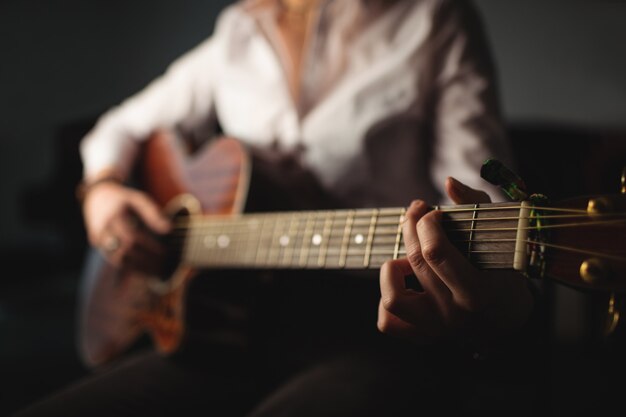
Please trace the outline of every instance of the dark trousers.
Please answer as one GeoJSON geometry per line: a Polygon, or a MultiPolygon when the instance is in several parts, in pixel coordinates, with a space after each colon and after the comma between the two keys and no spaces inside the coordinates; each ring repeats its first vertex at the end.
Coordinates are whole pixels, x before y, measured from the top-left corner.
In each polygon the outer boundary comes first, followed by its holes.
{"type": "Polygon", "coordinates": [[[532,362],[532,358],[502,357],[476,360],[470,351],[452,346],[421,347],[380,334],[376,328],[376,310],[379,296],[376,276],[349,277],[326,274],[299,273],[297,277],[286,275],[263,280],[244,278],[226,280],[200,281],[191,292],[204,301],[190,303],[190,325],[198,336],[173,356],[163,357],[151,351],[141,351],[97,371],[91,376],[20,411],[16,416],[196,416],[374,416],[453,415],[525,415],[536,411],[537,393],[528,378],[532,371],[523,364],[532,362]],[[216,343],[214,338],[201,336],[214,332],[218,322],[227,330],[238,329],[247,342],[243,344],[216,343]],[[230,303],[246,305],[247,315],[227,314],[214,302],[205,300],[221,293],[230,303]],[[212,329],[202,329],[205,323],[211,323],[212,329]]]}

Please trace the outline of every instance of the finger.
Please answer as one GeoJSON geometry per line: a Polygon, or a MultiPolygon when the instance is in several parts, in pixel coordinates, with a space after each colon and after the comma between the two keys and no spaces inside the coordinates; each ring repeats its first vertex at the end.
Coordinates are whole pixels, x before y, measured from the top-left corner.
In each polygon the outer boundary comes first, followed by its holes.
{"type": "Polygon", "coordinates": [[[378,313],[377,328],[383,333],[398,337],[410,339],[417,339],[419,335],[418,329],[413,325],[403,320],[389,312],[386,308],[385,308],[381,297],[378,308],[378,313]]]}
{"type": "Polygon", "coordinates": [[[483,191],[476,190],[464,184],[452,177],[448,177],[445,184],[446,191],[455,204],[463,204],[486,203],[492,202],[489,195],[483,191]]]}
{"type": "Polygon", "coordinates": [[[150,229],[157,233],[164,234],[169,232],[171,228],[170,220],[164,215],[158,206],[147,194],[137,191],[133,191],[128,202],[130,203],[131,208],[139,217],[142,222],[150,229]]]}
{"type": "Polygon", "coordinates": [[[378,307],[378,314],[377,327],[382,333],[396,337],[407,339],[420,344],[429,343],[442,338],[446,335],[446,329],[443,325],[440,317],[434,313],[435,307],[431,303],[431,311],[434,316],[426,316],[418,323],[414,324],[404,320],[388,311],[385,306],[382,297],[378,307]]]}
{"type": "Polygon", "coordinates": [[[405,283],[405,277],[413,272],[411,266],[406,259],[401,259],[386,262],[381,268],[380,273],[381,305],[383,309],[402,320],[411,324],[420,329],[431,327],[436,318],[436,311],[433,307],[434,305],[431,295],[424,292],[418,292],[406,288],[405,283]]]}
{"type": "Polygon", "coordinates": [[[415,200],[409,207],[405,215],[406,219],[403,225],[403,236],[408,260],[413,272],[426,292],[428,292],[436,301],[441,308],[445,307],[451,299],[450,292],[431,269],[427,262],[423,259],[421,245],[417,233],[416,226],[418,222],[429,210],[428,206],[421,200],[415,200]]]}
{"type": "Polygon", "coordinates": [[[469,262],[452,244],[448,238],[441,224],[441,212],[435,211],[424,215],[418,223],[416,228],[421,248],[421,253],[429,267],[451,291],[455,303],[468,310],[474,311],[479,307],[480,293],[478,272],[469,262]]]}
{"type": "Polygon", "coordinates": [[[109,229],[111,233],[119,238],[122,242],[122,246],[131,247],[138,247],[149,253],[153,256],[160,256],[165,254],[166,250],[165,246],[148,230],[138,226],[133,218],[128,215],[119,216],[112,221],[109,229]]]}

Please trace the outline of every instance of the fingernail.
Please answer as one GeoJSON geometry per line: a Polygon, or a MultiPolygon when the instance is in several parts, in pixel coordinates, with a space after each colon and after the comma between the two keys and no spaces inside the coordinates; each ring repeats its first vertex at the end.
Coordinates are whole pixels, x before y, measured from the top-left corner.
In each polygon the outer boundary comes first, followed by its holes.
{"type": "Polygon", "coordinates": [[[449,177],[450,181],[451,180],[453,187],[460,191],[469,191],[470,189],[468,186],[459,181],[455,178],[453,177],[449,177]]]}

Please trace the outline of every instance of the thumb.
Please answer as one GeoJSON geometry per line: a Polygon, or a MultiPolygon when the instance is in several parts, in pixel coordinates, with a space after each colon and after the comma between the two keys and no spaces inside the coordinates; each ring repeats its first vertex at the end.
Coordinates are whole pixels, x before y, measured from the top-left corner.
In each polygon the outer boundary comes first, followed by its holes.
{"type": "Polygon", "coordinates": [[[165,233],[169,232],[171,227],[169,219],[164,215],[155,201],[142,192],[134,192],[129,201],[132,209],[146,226],[156,232],[161,233],[165,233]]]}
{"type": "Polygon", "coordinates": [[[464,184],[452,177],[448,177],[445,184],[446,191],[450,198],[457,204],[487,203],[492,202],[489,196],[485,191],[476,190],[464,184]]]}

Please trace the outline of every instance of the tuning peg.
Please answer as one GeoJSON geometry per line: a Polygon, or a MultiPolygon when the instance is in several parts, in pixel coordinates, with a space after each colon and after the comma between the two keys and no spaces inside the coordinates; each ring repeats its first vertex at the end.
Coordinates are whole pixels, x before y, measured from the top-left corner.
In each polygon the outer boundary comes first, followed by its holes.
{"type": "MultiPolygon", "coordinates": [[[[607,310],[606,322],[605,327],[605,335],[609,336],[614,332],[616,328],[620,321],[621,316],[620,313],[622,308],[623,300],[614,293],[611,293],[608,303],[607,310]]],[[[626,165],[622,171],[621,180],[621,193],[626,195],[626,165]]]]}

